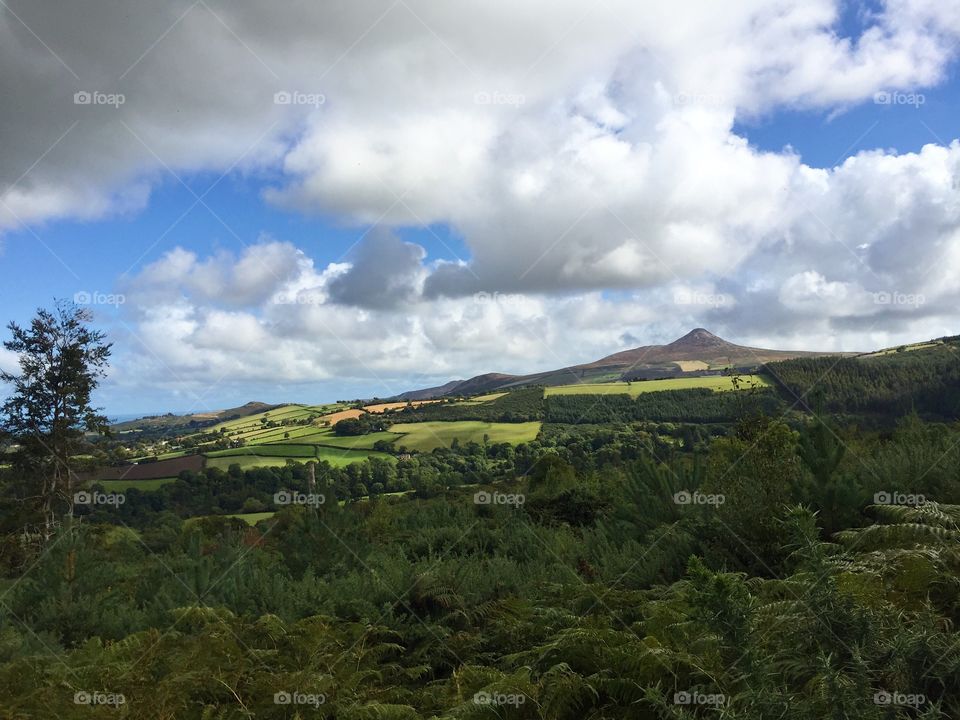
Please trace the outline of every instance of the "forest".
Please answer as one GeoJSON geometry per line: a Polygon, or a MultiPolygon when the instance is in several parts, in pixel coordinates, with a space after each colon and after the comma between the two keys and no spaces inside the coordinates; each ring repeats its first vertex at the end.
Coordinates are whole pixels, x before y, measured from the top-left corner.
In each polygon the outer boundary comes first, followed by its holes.
{"type": "Polygon", "coordinates": [[[56,357],[58,373],[43,374],[43,386],[66,399],[67,417],[43,411],[29,363],[2,409],[9,461],[0,472],[0,716],[12,718],[371,718],[690,719],[950,718],[960,716],[960,427],[909,410],[890,419],[890,428],[871,428],[823,413],[764,413],[766,392],[746,396],[729,422],[710,410],[682,422],[627,418],[545,425],[536,441],[518,444],[476,442],[336,468],[326,463],[289,463],[283,467],[188,470],[152,492],[79,489],[69,467],[103,424],[89,401],[109,357],[109,344],[77,315],[62,310],[14,331],[13,352],[56,357]],[[270,508],[255,525],[230,515],[270,508]]]}
{"type": "Polygon", "coordinates": [[[960,338],[940,338],[938,343],[922,350],[898,349],[888,354],[864,358],[840,358],[828,357],[795,359],[766,364],[766,373],[779,387],[786,401],[791,404],[810,405],[811,390],[827,411],[868,417],[877,424],[914,410],[933,419],[954,420],[960,417],[960,338]]]}

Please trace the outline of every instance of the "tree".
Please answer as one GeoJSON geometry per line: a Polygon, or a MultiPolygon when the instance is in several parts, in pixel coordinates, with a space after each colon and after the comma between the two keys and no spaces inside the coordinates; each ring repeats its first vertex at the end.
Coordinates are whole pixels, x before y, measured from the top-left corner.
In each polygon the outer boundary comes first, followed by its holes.
{"type": "Polygon", "coordinates": [[[57,511],[65,506],[71,515],[77,455],[86,432],[103,432],[108,419],[91,406],[91,395],[105,373],[111,348],[103,333],[88,328],[92,318],[90,311],[60,300],[53,311],[40,309],[27,328],[12,322],[7,326],[13,338],[3,343],[6,349],[18,355],[19,374],[0,371],[3,381],[12,385],[13,393],[0,407],[0,419],[4,431],[18,447],[13,464],[16,471],[28,482],[39,486],[39,493],[34,496],[43,519],[46,539],[52,534],[57,511]]]}

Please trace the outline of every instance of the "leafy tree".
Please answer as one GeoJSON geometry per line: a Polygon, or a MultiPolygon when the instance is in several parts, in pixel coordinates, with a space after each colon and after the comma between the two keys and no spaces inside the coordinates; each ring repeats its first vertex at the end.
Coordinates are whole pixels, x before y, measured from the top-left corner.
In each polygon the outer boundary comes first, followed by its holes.
{"type": "Polygon", "coordinates": [[[13,338],[4,342],[4,347],[18,356],[20,373],[2,371],[1,378],[13,386],[13,393],[0,407],[3,429],[18,447],[14,457],[15,471],[35,486],[35,509],[42,515],[45,539],[51,537],[58,513],[64,509],[72,515],[77,463],[76,457],[83,445],[86,432],[103,432],[108,420],[91,405],[91,395],[106,371],[111,345],[105,342],[105,335],[88,327],[93,318],[89,311],[61,300],[52,311],[40,309],[27,328],[11,322],[8,326],[13,338]]]}

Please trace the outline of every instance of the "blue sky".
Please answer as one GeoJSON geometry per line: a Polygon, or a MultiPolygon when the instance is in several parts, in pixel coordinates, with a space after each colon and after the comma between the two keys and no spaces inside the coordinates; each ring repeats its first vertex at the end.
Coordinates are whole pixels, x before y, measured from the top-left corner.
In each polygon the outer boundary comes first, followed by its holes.
{"type": "Polygon", "coordinates": [[[464,9],[465,23],[421,2],[338,10],[295,8],[265,18],[256,3],[134,5],[122,16],[99,0],[68,23],[24,2],[11,4],[23,22],[0,10],[0,25],[21,43],[16,53],[1,49],[14,94],[0,116],[6,143],[0,158],[0,294],[6,319],[26,322],[36,308],[78,293],[123,293],[123,305],[93,307],[97,322],[115,342],[114,371],[99,395],[111,413],[214,408],[256,399],[318,401],[395,392],[486,371],[529,372],[593,359],[636,343],[666,342],[698,324],[744,344],[860,350],[956,331],[951,273],[960,268],[956,182],[960,80],[956,58],[960,22],[951,9],[925,3],[745,2],[667,20],[659,3],[619,3],[583,14],[574,3],[547,4],[528,16],[500,2],[464,9]],[[77,91],[121,92],[125,101],[116,107],[75,104],[77,91]],[[323,102],[308,107],[274,102],[275,93],[322,93],[323,102]]]}

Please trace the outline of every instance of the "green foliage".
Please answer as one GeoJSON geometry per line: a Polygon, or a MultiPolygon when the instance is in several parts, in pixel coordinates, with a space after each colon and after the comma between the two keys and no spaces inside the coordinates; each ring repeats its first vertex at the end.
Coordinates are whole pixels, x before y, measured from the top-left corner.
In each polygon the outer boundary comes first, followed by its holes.
{"type": "Polygon", "coordinates": [[[804,405],[810,402],[809,396],[814,389],[822,395],[824,407],[827,411],[878,416],[882,419],[901,416],[914,410],[928,416],[950,419],[960,418],[960,340],[947,339],[944,343],[930,348],[861,359],[828,357],[795,359],[767,364],[767,371],[779,386],[787,402],[804,405]]]}
{"type": "Polygon", "coordinates": [[[774,392],[764,389],[744,391],[718,392],[704,388],[679,390],[669,390],[639,394],[635,399],[627,395],[554,395],[546,399],[546,419],[550,423],[592,424],[629,422],[642,420],[659,422],[676,421],[707,423],[731,422],[749,415],[761,413],[773,414],[781,404],[774,392]]]}

